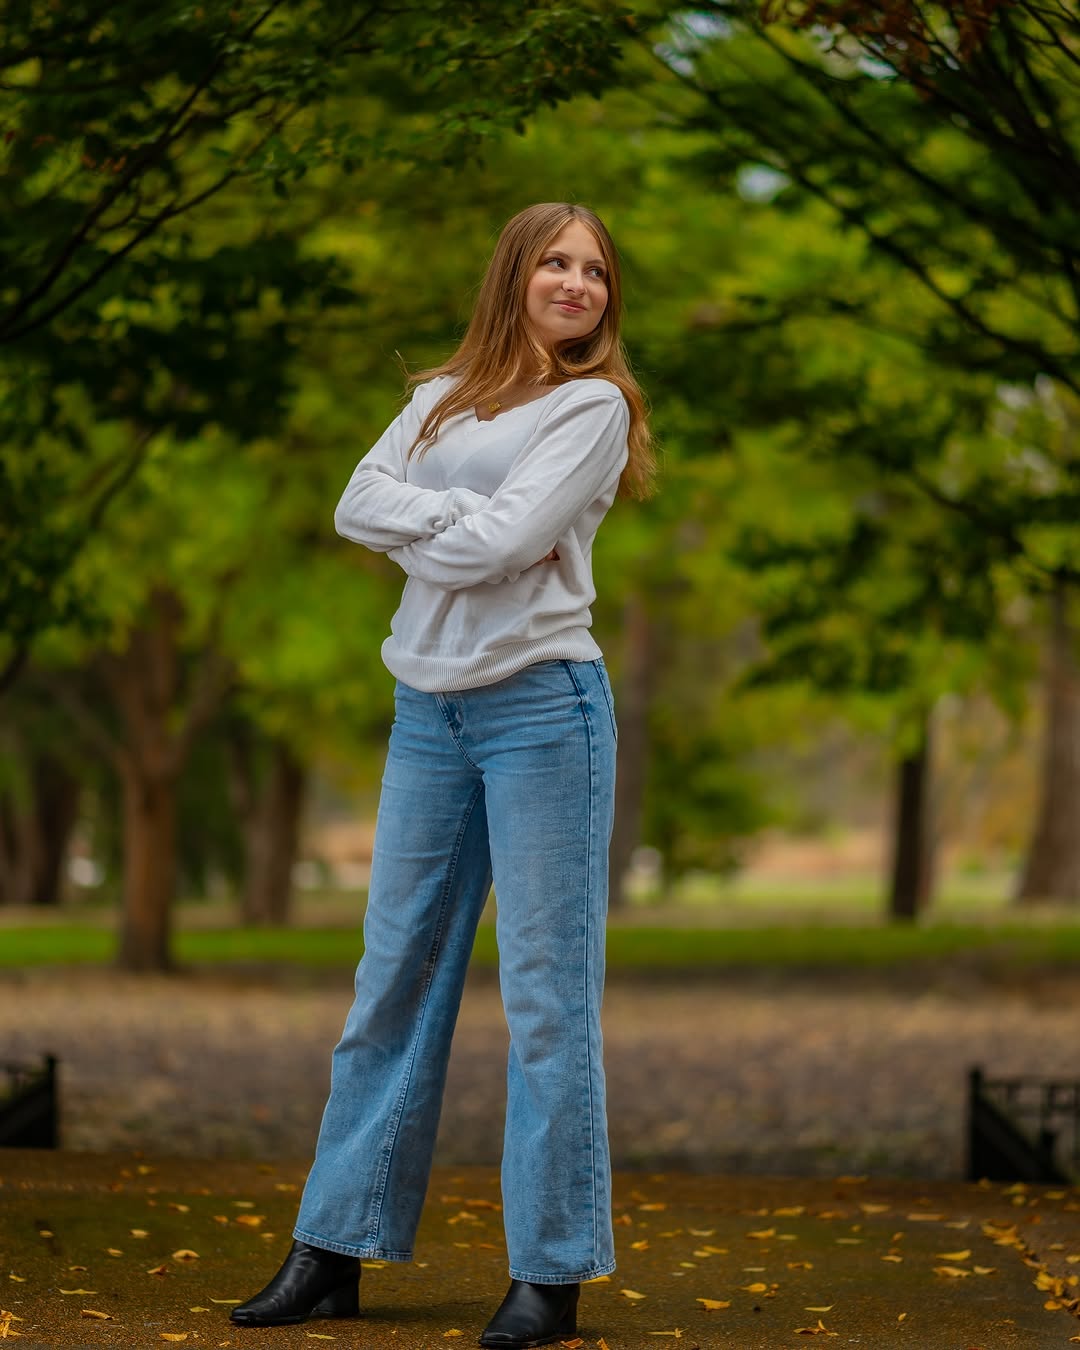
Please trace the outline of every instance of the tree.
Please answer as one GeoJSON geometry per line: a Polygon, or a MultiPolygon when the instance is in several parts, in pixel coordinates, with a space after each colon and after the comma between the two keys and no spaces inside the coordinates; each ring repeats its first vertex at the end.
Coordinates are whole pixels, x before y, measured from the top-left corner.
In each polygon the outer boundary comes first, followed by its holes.
{"type": "MultiPolygon", "coordinates": [[[[1030,394],[1050,385],[1060,402],[1073,400],[1080,385],[1080,291],[1076,240],[1080,237],[1076,134],[1080,68],[1074,53],[1079,21],[1068,10],[1025,3],[920,5],[752,4],[705,3],[671,22],[653,49],[665,73],[660,95],[668,114],[700,144],[699,168],[715,187],[741,183],[789,212],[813,201],[880,261],[843,296],[828,288],[811,299],[810,310],[868,314],[920,346],[931,361],[969,380],[987,377],[999,388],[1030,394]],[[906,312],[885,293],[871,297],[867,286],[881,279],[909,306],[911,290],[894,285],[897,274],[908,276],[927,300],[906,312]]],[[[1072,525],[1080,509],[1080,465],[1073,442],[1051,433],[987,461],[970,452],[960,470],[953,454],[929,462],[913,436],[862,437],[862,455],[894,477],[903,476],[952,520],[950,528],[971,544],[963,573],[977,580],[986,550],[1008,561],[1030,592],[1045,598],[1080,581],[1080,548],[1072,525]]],[[[1042,798],[1068,813],[1080,794],[1080,767],[1069,773],[1060,759],[1042,798]]],[[[1076,702],[1054,699],[1050,743],[1073,742],[1078,733],[1065,722],[1076,702]]],[[[1076,899],[1077,860],[1063,856],[1048,868],[1058,877],[1059,895],[1076,899]]],[[[1038,830],[1036,847],[1080,850],[1060,829],[1038,830]]]]}

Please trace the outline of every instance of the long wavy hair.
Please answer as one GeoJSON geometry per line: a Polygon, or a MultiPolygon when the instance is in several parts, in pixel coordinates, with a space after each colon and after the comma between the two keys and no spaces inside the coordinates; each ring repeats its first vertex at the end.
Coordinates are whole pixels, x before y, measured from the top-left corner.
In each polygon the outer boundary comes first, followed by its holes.
{"type": "Polygon", "coordinates": [[[540,203],[519,212],[503,228],[484,277],[468,328],[457,350],[444,364],[409,375],[412,385],[442,375],[454,376],[454,384],[430,410],[409,453],[423,453],[434,442],[444,422],[476,405],[492,400],[500,391],[520,381],[539,386],[557,385],[581,377],[601,377],[620,387],[629,408],[628,461],[620,480],[619,495],[648,497],[656,469],[645,399],[632,373],[619,335],[622,306],[620,267],[616,248],[602,220],[590,209],[569,203],[540,203]],[[606,271],[608,300],[600,322],[591,333],[549,348],[542,342],[527,319],[525,290],[559,231],[576,219],[597,238],[606,271]]]}

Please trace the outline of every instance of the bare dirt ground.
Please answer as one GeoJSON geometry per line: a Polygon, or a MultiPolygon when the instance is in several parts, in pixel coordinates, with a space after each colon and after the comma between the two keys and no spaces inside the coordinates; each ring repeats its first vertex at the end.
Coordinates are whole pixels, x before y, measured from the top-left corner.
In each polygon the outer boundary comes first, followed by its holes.
{"type": "MultiPolygon", "coordinates": [[[[966,1076],[974,1062],[992,1073],[1077,1077],[1080,983],[1074,975],[993,976],[953,966],[925,974],[696,973],[684,977],[610,973],[604,1015],[611,1141],[615,1166],[823,1176],[855,1172],[947,1179],[963,1176],[966,1076]]],[[[62,1145],[75,1150],[142,1149],[149,1153],[212,1157],[309,1158],[328,1082],[330,1056],[352,996],[348,971],[197,972],[175,977],[133,978],[109,971],[73,969],[0,973],[0,1061],[28,1059],[50,1050],[62,1060],[62,1145]]],[[[497,1163],[501,1151],[507,1035],[494,973],[477,970],[469,981],[455,1040],[436,1156],[442,1164],[497,1163]]]]}

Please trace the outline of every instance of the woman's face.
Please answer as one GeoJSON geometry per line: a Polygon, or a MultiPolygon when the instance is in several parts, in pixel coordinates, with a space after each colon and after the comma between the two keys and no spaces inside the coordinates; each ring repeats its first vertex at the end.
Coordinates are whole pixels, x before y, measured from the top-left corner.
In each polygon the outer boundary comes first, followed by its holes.
{"type": "Polygon", "coordinates": [[[598,240],[580,220],[571,220],[549,243],[526,289],[525,306],[528,319],[541,340],[550,348],[585,337],[597,327],[608,304],[607,271],[598,240]]]}

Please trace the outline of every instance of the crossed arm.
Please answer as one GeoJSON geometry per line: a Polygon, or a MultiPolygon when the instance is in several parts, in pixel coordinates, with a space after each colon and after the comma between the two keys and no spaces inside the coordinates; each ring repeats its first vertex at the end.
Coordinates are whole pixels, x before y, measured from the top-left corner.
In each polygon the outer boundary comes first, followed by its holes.
{"type": "Polygon", "coordinates": [[[526,447],[492,497],[457,488],[440,491],[420,488],[405,482],[404,448],[411,444],[410,405],[357,467],[334,516],[339,534],[387,554],[411,576],[449,590],[516,579],[524,570],[551,555],[558,541],[589,505],[614,484],[625,463],[628,413],[624,399],[608,385],[598,383],[580,396],[558,403],[538,426],[534,442],[526,447]]]}

